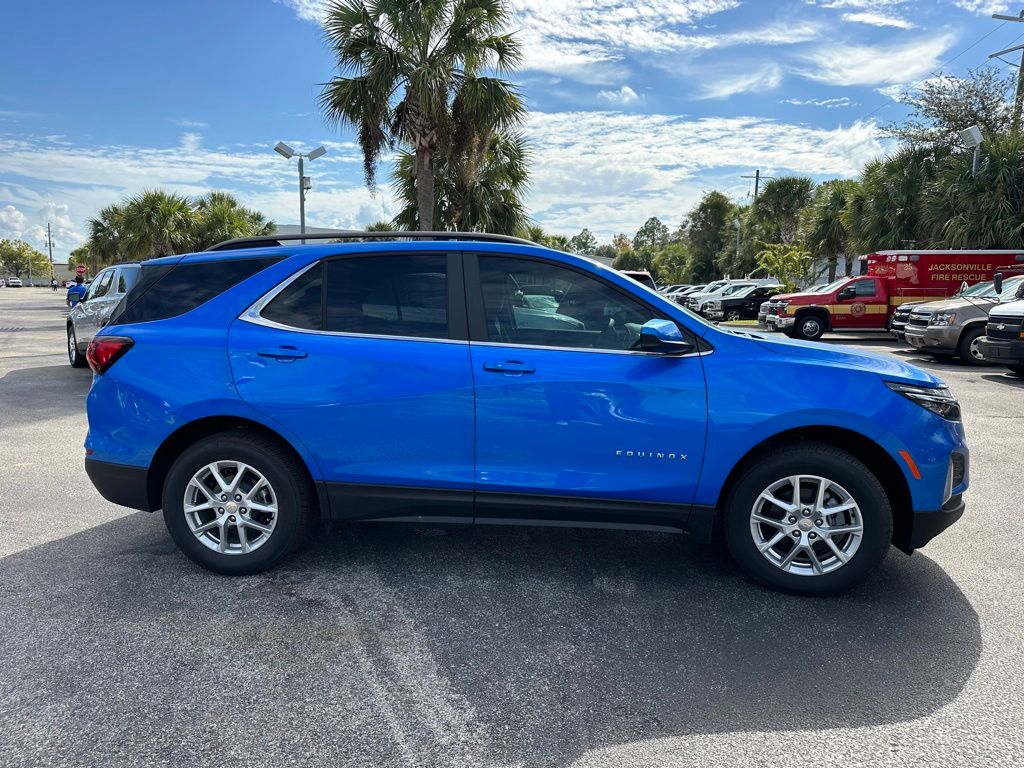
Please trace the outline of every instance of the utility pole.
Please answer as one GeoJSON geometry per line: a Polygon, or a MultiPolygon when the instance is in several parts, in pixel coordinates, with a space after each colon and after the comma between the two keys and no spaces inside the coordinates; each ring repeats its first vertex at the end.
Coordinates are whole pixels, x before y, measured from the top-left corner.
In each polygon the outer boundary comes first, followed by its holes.
{"type": "MultiPolygon", "coordinates": [[[[1021,51],[1021,59],[1018,68],[1017,80],[1011,122],[1011,131],[1015,136],[1019,133],[1022,109],[1024,102],[1024,43],[989,55],[988,59],[998,58],[1006,54],[1017,51],[1021,51]]],[[[1012,16],[1000,14],[993,14],[991,18],[1007,22],[1024,22],[1024,9],[1016,16],[1012,16]]]]}
{"type": "Polygon", "coordinates": [[[51,232],[51,226],[49,222],[47,224],[47,244],[49,256],[51,278],[51,282],[54,278],[53,257],[53,244],[51,232]]]}
{"type": "Polygon", "coordinates": [[[754,175],[744,175],[740,178],[750,179],[754,179],[754,188],[753,199],[756,200],[759,193],[759,186],[761,178],[768,179],[775,178],[770,176],[762,176],[759,169],[757,169],[754,175]]]}
{"type": "Polygon", "coordinates": [[[760,170],[758,168],[753,176],[747,175],[741,177],[747,179],[754,178],[754,192],[753,196],[756,201],[759,191],[760,174],[760,170]]]}

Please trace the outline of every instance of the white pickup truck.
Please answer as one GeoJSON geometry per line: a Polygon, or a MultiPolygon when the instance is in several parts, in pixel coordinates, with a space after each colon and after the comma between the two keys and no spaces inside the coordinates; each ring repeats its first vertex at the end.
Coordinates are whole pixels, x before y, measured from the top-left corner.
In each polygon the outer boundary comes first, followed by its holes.
{"type": "MultiPolygon", "coordinates": [[[[999,306],[993,309],[988,318],[985,337],[979,341],[979,349],[987,361],[1008,366],[1017,375],[1024,377],[1024,282],[1016,290],[1016,300],[999,306]]],[[[996,275],[997,292],[1002,288],[1002,275],[996,275]]]]}

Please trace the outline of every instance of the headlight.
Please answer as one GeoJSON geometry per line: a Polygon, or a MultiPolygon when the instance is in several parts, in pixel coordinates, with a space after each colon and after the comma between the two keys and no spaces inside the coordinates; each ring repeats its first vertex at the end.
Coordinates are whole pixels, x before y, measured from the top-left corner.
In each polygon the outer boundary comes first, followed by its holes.
{"type": "Polygon", "coordinates": [[[722,309],[721,308],[722,305],[720,301],[712,301],[705,304],[705,309],[714,310],[722,309]]]}
{"type": "Polygon", "coordinates": [[[789,302],[787,301],[780,301],[777,305],[779,315],[782,315],[786,313],[789,302]]]}
{"type": "Polygon", "coordinates": [[[955,312],[939,312],[931,315],[928,322],[929,326],[949,326],[953,325],[957,316],[955,312]]]}
{"type": "Polygon", "coordinates": [[[891,382],[885,382],[889,388],[924,408],[948,420],[958,421],[962,418],[959,404],[947,387],[929,387],[891,382]]]}

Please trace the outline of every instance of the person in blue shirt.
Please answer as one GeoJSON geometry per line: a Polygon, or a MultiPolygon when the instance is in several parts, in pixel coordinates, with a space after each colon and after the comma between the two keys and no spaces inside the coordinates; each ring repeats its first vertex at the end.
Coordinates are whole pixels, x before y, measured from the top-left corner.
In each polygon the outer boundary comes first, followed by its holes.
{"type": "Polygon", "coordinates": [[[66,298],[66,303],[68,307],[72,308],[78,304],[82,299],[88,289],[84,284],[83,276],[79,275],[75,277],[75,284],[71,286],[68,290],[66,298]]]}

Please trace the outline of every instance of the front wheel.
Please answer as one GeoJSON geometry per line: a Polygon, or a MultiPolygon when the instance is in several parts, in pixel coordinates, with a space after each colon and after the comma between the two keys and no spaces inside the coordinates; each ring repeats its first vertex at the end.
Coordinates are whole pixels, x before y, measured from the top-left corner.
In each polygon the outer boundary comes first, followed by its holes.
{"type": "Polygon", "coordinates": [[[728,310],[725,314],[725,320],[728,321],[733,322],[741,320],[741,313],[737,310],[728,310]]]}
{"type": "Polygon", "coordinates": [[[727,546],[735,561],[750,577],[773,589],[805,595],[841,594],[861,581],[881,562],[888,550],[892,534],[892,512],[887,496],[877,479],[863,463],[847,452],[825,444],[803,443],[778,450],[750,467],[733,487],[726,502],[723,521],[727,546]]]}
{"type": "Polygon", "coordinates": [[[987,361],[981,352],[979,344],[980,340],[985,337],[985,327],[980,325],[973,328],[968,328],[963,331],[957,345],[956,355],[963,364],[977,366],[986,365],[987,361]]]}
{"type": "Polygon", "coordinates": [[[1014,373],[1018,376],[1024,378],[1024,364],[1016,364],[1008,366],[1009,370],[1014,373]]]}
{"type": "Polygon", "coordinates": [[[172,466],[164,484],[162,501],[165,523],[173,539],[186,556],[210,570],[229,575],[246,575],[268,570],[301,545],[315,509],[315,496],[304,465],[278,443],[244,431],[222,433],[203,439],[185,450],[172,466]]]}
{"type": "Polygon", "coordinates": [[[820,339],[825,331],[825,326],[823,321],[818,315],[809,315],[798,319],[795,324],[795,334],[797,338],[813,341],[820,339]]]}

